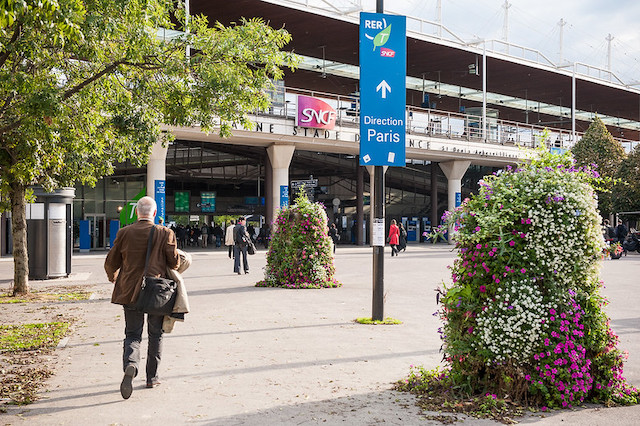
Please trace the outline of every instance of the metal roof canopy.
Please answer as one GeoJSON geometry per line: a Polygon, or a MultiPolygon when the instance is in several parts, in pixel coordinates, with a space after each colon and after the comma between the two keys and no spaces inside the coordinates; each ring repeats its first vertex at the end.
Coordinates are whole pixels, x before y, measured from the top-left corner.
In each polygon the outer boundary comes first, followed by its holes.
{"type": "MultiPolygon", "coordinates": [[[[190,13],[207,15],[212,23],[218,21],[227,25],[242,18],[260,17],[276,28],[283,27],[292,34],[293,40],[287,48],[299,54],[357,66],[359,62],[358,55],[358,29],[357,18],[349,17],[345,20],[258,0],[236,0],[231,2],[224,0],[190,0],[190,13]]],[[[552,120],[562,115],[544,115],[535,110],[536,102],[541,102],[564,107],[571,106],[571,87],[573,67],[567,68],[539,65],[487,51],[487,91],[516,98],[530,100],[531,108],[527,112],[493,104],[492,108],[499,108],[501,118],[525,122],[525,116],[529,113],[529,123],[558,121],[554,127],[571,127],[570,117],[558,120],[552,120]],[[536,120],[531,120],[531,114],[536,114],[536,120]]],[[[407,44],[407,74],[416,78],[422,78],[482,91],[481,64],[482,48],[477,45],[462,47],[450,42],[429,39],[428,35],[417,38],[408,33],[407,44]],[[480,65],[479,75],[469,73],[469,64],[480,65]]],[[[576,75],[576,109],[613,116],[625,120],[640,121],[640,93],[636,90],[612,83],[576,75]]],[[[347,94],[356,91],[357,83],[351,79],[332,76],[324,79],[321,73],[312,78],[309,72],[289,74],[285,77],[288,85],[342,94],[347,94]]],[[[476,102],[443,96],[441,107],[456,112],[460,103],[469,106],[477,106],[476,102]]],[[[640,132],[626,129],[624,134],[613,126],[608,127],[614,136],[638,140],[640,132]]],[[[411,101],[414,97],[407,95],[408,103],[419,104],[421,99],[411,101]]],[[[577,124],[577,130],[584,131],[588,123],[577,124]]]]}

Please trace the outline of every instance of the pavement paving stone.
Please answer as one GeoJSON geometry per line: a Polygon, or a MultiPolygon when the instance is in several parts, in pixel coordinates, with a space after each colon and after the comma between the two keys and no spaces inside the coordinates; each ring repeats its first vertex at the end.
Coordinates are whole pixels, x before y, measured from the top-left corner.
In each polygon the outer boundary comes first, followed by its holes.
{"type": "MultiPolygon", "coordinates": [[[[296,290],[254,287],[255,282],[262,278],[266,252],[262,250],[250,258],[251,274],[237,276],[225,249],[192,249],[193,265],[184,275],[189,291],[192,312],[164,338],[163,359],[159,370],[162,386],[146,390],[144,375],[134,378],[132,398],[123,401],[119,391],[124,323],[121,307],[109,303],[111,287],[103,271],[104,253],[74,254],[72,277],[63,283],[84,286],[95,292],[91,300],[70,304],[80,318],[65,348],[56,350],[56,371],[39,401],[24,407],[9,407],[8,414],[0,414],[2,424],[57,425],[144,425],[148,424],[281,425],[347,424],[352,425],[420,425],[441,424],[425,418],[414,404],[413,396],[391,390],[393,382],[406,376],[411,365],[438,366],[441,360],[438,318],[432,315],[436,310],[435,289],[450,276],[447,267],[455,257],[448,245],[410,245],[405,253],[391,259],[387,248],[385,263],[385,315],[404,321],[400,326],[366,326],[353,323],[356,317],[371,316],[372,294],[372,250],[368,247],[339,246],[336,255],[336,277],[344,284],[340,289],[296,290]]],[[[633,384],[640,384],[640,293],[634,288],[640,268],[640,255],[632,254],[615,261],[605,261],[602,272],[612,327],[620,336],[620,347],[630,351],[624,374],[633,384]]],[[[614,408],[592,407],[528,417],[521,422],[548,425],[630,425],[640,423],[640,406],[614,408]]],[[[13,273],[11,258],[0,259],[0,289],[8,286],[13,273]]],[[[497,424],[487,420],[466,419],[465,424],[497,424]]],[[[36,286],[54,285],[55,280],[31,283],[36,286]]]]}

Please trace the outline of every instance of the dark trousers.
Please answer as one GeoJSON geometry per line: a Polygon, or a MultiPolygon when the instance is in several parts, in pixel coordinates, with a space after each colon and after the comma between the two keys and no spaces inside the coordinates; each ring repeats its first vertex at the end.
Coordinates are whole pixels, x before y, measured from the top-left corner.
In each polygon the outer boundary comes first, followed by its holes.
{"type": "Polygon", "coordinates": [[[235,254],[234,247],[235,246],[232,245],[228,246],[228,253],[230,259],[233,255],[235,258],[235,254]]]}
{"type": "Polygon", "coordinates": [[[234,245],[234,272],[240,272],[240,254],[242,254],[242,258],[243,268],[245,272],[249,271],[249,266],[247,258],[247,254],[248,250],[246,246],[241,247],[237,245],[234,245]]]}
{"type": "MultiPolygon", "coordinates": [[[[145,314],[124,306],[125,326],[125,335],[123,353],[123,370],[129,365],[134,365],[137,373],[139,371],[140,355],[140,350],[145,314]]],[[[163,315],[157,315],[147,314],[148,341],[148,345],[146,369],[146,379],[148,383],[157,378],[157,369],[161,359],[162,345],[162,333],[163,315]]]]}
{"type": "Polygon", "coordinates": [[[392,244],[391,245],[392,252],[391,256],[398,256],[398,245],[392,244]]]}

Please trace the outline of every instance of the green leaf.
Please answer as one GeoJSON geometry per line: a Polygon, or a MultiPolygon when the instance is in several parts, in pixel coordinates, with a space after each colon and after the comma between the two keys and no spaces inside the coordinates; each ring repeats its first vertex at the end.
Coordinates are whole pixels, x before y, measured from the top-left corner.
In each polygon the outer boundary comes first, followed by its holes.
{"type": "Polygon", "coordinates": [[[376,47],[377,47],[385,45],[388,41],[390,37],[391,29],[391,25],[388,25],[388,26],[378,33],[375,37],[373,41],[374,51],[376,47]]]}

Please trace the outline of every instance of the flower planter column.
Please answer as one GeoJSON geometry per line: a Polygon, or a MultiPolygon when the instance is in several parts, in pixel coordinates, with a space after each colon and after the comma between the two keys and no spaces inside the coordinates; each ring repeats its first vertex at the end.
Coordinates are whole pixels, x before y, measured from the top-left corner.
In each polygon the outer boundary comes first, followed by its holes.
{"type": "MultiPolygon", "coordinates": [[[[272,199],[271,207],[272,209],[272,218],[276,219],[280,206],[281,186],[289,186],[289,178],[288,174],[289,170],[289,166],[295,149],[295,145],[287,145],[273,144],[267,148],[267,151],[272,169],[271,195],[272,199]]],[[[294,198],[296,194],[289,194],[290,199],[294,198]]]]}
{"type": "MultiPolygon", "coordinates": [[[[461,202],[461,180],[469,166],[471,162],[468,160],[456,160],[452,161],[440,162],[439,165],[447,178],[448,182],[448,210],[453,211],[461,202]]],[[[450,226],[448,230],[448,243],[453,244],[452,237],[451,239],[453,228],[450,226]]]]}

